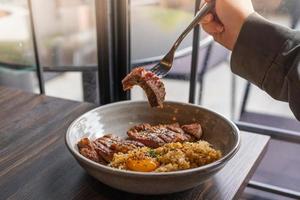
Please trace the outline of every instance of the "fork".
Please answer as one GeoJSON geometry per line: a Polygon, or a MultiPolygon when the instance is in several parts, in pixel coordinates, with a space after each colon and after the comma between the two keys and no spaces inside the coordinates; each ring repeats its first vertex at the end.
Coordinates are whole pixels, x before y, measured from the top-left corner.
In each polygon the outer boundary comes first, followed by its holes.
{"type": "Polygon", "coordinates": [[[171,48],[169,52],[164,56],[160,62],[150,69],[151,72],[155,74],[159,77],[161,78],[165,76],[170,70],[173,64],[174,56],[176,50],[180,44],[183,40],[188,34],[200,21],[206,14],[214,9],[215,5],[215,1],[212,1],[208,3],[204,3],[204,4],[196,14],[194,18],[187,28],[186,28],[178,38],[171,48]]]}

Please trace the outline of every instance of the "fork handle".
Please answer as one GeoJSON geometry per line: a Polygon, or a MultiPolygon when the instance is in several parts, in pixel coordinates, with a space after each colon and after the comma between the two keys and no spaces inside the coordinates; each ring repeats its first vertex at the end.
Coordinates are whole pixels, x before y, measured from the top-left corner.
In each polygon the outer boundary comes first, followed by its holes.
{"type": "Polygon", "coordinates": [[[214,9],[215,5],[215,1],[214,0],[208,3],[204,3],[203,5],[196,14],[193,20],[189,25],[178,38],[174,44],[172,48],[172,50],[176,50],[182,41],[194,27],[198,25],[201,19],[208,13],[214,9]]]}

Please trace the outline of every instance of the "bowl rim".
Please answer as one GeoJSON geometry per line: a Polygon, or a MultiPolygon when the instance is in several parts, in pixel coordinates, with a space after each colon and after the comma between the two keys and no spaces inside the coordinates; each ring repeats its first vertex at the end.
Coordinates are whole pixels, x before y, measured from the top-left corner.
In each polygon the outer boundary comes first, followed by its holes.
{"type": "Polygon", "coordinates": [[[67,147],[74,157],[83,161],[87,163],[91,166],[97,169],[100,168],[111,173],[117,173],[125,175],[139,176],[162,176],[179,175],[183,175],[189,173],[208,170],[208,169],[212,169],[227,162],[236,154],[240,147],[241,139],[240,132],[237,126],[230,120],[221,114],[218,113],[202,106],[193,104],[176,101],[165,101],[164,103],[176,104],[180,104],[186,106],[190,106],[202,109],[211,112],[224,120],[234,129],[233,133],[236,137],[236,141],[234,147],[224,156],[220,159],[213,162],[209,164],[194,168],[175,171],[167,172],[139,172],[119,169],[107,166],[93,161],[87,158],[82,155],[77,151],[75,149],[71,144],[69,138],[71,128],[83,117],[99,109],[104,109],[108,107],[125,104],[144,103],[149,103],[144,100],[124,100],[126,101],[121,101],[97,107],[77,117],[69,126],[66,132],[65,137],[65,142],[67,147]]]}

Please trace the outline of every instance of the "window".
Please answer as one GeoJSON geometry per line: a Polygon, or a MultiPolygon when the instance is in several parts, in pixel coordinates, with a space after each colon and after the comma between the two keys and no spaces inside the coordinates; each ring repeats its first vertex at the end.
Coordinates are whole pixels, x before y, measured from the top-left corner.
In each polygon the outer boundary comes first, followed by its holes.
{"type": "Polygon", "coordinates": [[[41,63],[44,68],[45,74],[45,87],[47,95],[83,101],[87,101],[96,102],[96,71],[75,72],[77,67],[97,66],[97,54],[95,24],[95,6],[93,0],[76,0],[72,1],[64,0],[33,0],[33,9],[41,63]],[[64,67],[64,72],[58,72],[64,67]]]}
{"type": "Polygon", "coordinates": [[[1,1],[0,6],[0,75],[0,85],[5,85],[14,87],[22,89],[28,91],[33,91],[37,84],[36,71],[33,48],[32,43],[32,38],[30,28],[30,22],[28,14],[28,6],[26,0],[12,1],[5,0],[7,1],[1,1]]]}

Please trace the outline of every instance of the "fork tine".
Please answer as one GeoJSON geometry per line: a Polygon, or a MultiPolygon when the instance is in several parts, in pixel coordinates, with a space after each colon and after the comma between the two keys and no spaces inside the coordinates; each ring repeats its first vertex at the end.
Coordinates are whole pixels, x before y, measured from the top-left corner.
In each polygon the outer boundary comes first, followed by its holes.
{"type": "Polygon", "coordinates": [[[156,69],[152,72],[156,74],[160,72],[160,70],[158,69],[156,69]]]}
{"type": "Polygon", "coordinates": [[[157,76],[161,78],[163,77],[165,73],[164,74],[164,70],[161,70],[163,69],[159,67],[155,67],[151,69],[151,72],[155,74],[157,76]]]}
{"type": "Polygon", "coordinates": [[[160,65],[158,64],[154,66],[151,70],[155,70],[154,71],[158,70],[160,65]]]}
{"type": "Polygon", "coordinates": [[[159,68],[157,64],[155,67],[154,65],[154,67],[150,69],[150,71],[156,74],[159,70],[159,68]]]}
{"type": "Polygon", "coordinates": [[[169,70],[166,69],[164,65],[160,62],[161,63],[156,64],[155,66],[150,69],[150,71],[156,75],[157,76],[161,78],[165,76],[168,72],[169,70]]]}
{"type": "Polygon", "coordinates": [[[163,73],[160,71],[159,71],[155,74],[158,76],[162,76],[163,73]]]}

